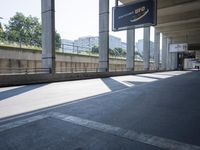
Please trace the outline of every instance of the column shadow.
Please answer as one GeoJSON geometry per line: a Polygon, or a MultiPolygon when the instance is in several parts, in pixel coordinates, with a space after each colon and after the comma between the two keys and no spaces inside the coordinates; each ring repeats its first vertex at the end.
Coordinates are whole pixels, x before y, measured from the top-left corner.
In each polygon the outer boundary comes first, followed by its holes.
{"type": "Polygon", "coordinates": [[[137,75],[135,76],[142,77],[152,79],[154,79],[159,80],[163,78],[149,76],[143,75],[137,75]]]}
{"type": "Polygon", "coordinates": [[[122,89],[127,88],[127,86],[111,78],[103,78],[101,79],[108,88],[112,91],[114,91],[122,89]]]}
{"type": "Polygon", "coordinates": [[[22,94],[38,88],[40,88],[47,85],[48,84],[37,84],[33,85],[28,85],[13,89],[8,90],[1,92],[0,93],[0,101],[1,101],[8,98],[22,94]]]}

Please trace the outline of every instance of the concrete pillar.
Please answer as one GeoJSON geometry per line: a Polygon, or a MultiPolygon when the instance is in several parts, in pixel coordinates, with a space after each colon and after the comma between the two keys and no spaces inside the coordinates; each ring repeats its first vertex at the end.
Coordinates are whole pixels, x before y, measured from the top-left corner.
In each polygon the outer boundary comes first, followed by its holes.
{"type": "Polygon", "coordinates": [[[167,69],[166,66],[167,62],[166,64],[167,60],[167,37],[163,35],[162,38],[162,68],[161,66],[162,70],[166,70],[167,69]]]}
{"type": "Polygon", "coordinates": [[[172,70],[178,69],[177,68],[177,53],[172,53],[172,70]]]}
{"type": "Polygon", "coordinates": [[[99,71],[101,72],[105,72],[109,71],[109,0],[99,0],[99,71]]]}
{"type": "Polygon", "coordinates": [[[166,66],[167,70],[172,70],[172,56],[171,52],[169,52],[170,47],[171,39],[167,38],[167,61],[166,66]]]}
{"type": "Polygon", "coordinates": [[[48,68],[50,69],[50,73],[55,73],[55,5],[54,0],[43,0],[41,1],[42,11],[42,67],[44,68],[48,68]]]}
{"type": "Polygon", "coordinates": [[[160,60],[160,32],[156,29],[155,29],[154,44],[154,53],[155,65],[155,69],[158,70],[159,70],[160,60]]]}
{"type": "MultiPolygon", "coordinates": [[[[174,70],[178,68],[176,67],[177,65],[177,53],[173,52],[169,52],[169,59],[168,57],[169,68],[170,70],[174,70]]],[[[169,44],[168,47],[169,45],[168,52],[170,50],[169,47],[170,49],[170,45],[172,42],[172,40],[169,40],[169,44]]]]}
{"type": "Polygon", "coordinates": [[[174,56],[175,58],[175,64],[174,65],[176,70],[178,67],[178,53],[173,54],[176,56],[174,56]]]}
{"type": "Polygon", "coordinates": [[[143,47],[143,51],[144,65],[144,69],[145,71],[149,70],[150,66],[150,27],[146,27],[145,29],[144,27],[144,36],[143,47]]]}
{"type": "Polygon", "coordinates": [[[171,53],[171,70],[174,70],[175,68],[175,53],[171,53]]]}
{"type": "Polygon", "coordinates": [[[134,67],[135,63],[134,64],[135,60],[135,31],[134,29],[132,30],[127,30],[127,50],[126,61],[126,65],[127,71],[134,71],[134,67]]]}

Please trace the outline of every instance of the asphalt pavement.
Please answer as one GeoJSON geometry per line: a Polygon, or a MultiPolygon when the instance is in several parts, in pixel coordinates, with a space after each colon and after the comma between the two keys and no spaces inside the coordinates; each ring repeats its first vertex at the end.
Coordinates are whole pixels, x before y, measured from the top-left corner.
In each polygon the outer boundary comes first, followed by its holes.
{"type": "Polygon", "coordinates": [[[200,96],[199,92],[200,86],[200,72],[196,71],[174,71],[172,72],[165,72],[114,77],[98,79],[94,79],[75,81],[60,82],[48,84],[43,84],[0,88],[0,150],[57,150],[140,150],[159,150],[163,149],[176,150],[200,150],[200,96]]]}

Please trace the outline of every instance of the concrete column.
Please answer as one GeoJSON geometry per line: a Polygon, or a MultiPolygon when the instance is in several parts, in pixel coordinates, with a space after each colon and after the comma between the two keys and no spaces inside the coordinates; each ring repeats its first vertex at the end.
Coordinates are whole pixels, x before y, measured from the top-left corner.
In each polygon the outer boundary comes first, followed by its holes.
{"type": "Polygon", "coordinates": [[[99,71],[101,72],[105,72],[109,71],[109,0],[99,0],[99,71]]]}
{"type": "Polygon", "coordinates": [[[55,73],[55,5],[54,0],[43,0],[41,1],[42,11],[42,67],[44,68],[48,68],[50,69],[50,73],[55,73]]]}
{"type": "Polygon", "coordinates": [[[154,53],[155,65],[155,69],[158,70],[159,70],[160,58],[160,32],[156,29],[155,29],[154,44],[154,53]]]}
{"type": "MultiPolygon", "coordinates": [[[[173,52],[169,52],[170,59],[169,57],[170,70],[174,70],[177,69],[177,53],[173,52]]],[[[169,46],[170,48],[170,44],[172,43],[172,40],[170,40],[169,46]]]]}
{"type": "Polygon", "coordinates": [[[177,53],[172,53],[172,70],[178,69],[177,68],[177,53]]]}
{"type": "Polygon", "coordinates": [[[149,70],[150,66],[150,27],[146,27],[145,29],[144,27],[144,36],[143,47],[143,51],[144,65],[144,69],[145,71],[149,70]]]}
{"type": "Polygon", "coordinates": [[[169,52],[171,40],[168,38],[167,39],[167,65],[166,63],[167,70],[171,70],[172,68],[172,56],[171,52],[169,52]]]}
{"type": "Polygon", "coordinates": [[[175,64],[174,65],[176,70],[178,67],[178,53],[173,54],[176,56],[174,56],[175,58],[175,64]]]}
{"type": "Polygon", "coordinates": [[[134,71],[134,67],[135,63],[134,64],[135,60],[135,30],[127,30],[127,52],[126,61],[126,65],[127,71],[134,71]]]}
{"type": "Polygon", "coordinates": [[[175,53],[170,54],[172,55],[171,64],[171,69],[174,70],[175,68],[175,53]]]}
{"type": "Polygon", "coordinates": [[[166,69],[167,59],[167,40],[166,36],[163,35],[162,38],[162,68],[161,66],[162,70],[166,70],[167,68],[166,69]]]}

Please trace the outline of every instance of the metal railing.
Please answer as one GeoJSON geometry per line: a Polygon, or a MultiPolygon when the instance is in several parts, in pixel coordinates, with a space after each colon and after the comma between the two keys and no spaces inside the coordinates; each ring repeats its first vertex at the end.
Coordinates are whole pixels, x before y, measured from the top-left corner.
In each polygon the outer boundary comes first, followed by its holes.
{"type": "Polygon", "coordinates": [[[61,44],[61,49],[60,47],[59,52],[65,53],[80,54],[85,54],[90,55],[94,54],[92,55],[97,55],[97,56],[100,54],[92,52],[92,47],[88,46],[80,46],[73,44],[61,44]]]}
{"type": "Polygon", "coordinates": [[[43,74],[51,72],[52,71],[48,68],[0,68],[0,74],[2,75],[6,75],[15,74],[13,75],[20,74],[43,74]]]}

